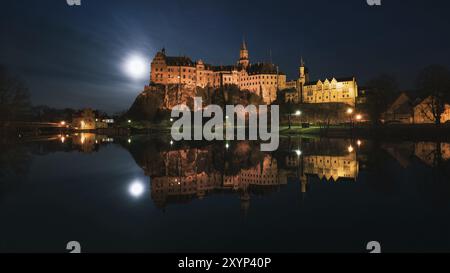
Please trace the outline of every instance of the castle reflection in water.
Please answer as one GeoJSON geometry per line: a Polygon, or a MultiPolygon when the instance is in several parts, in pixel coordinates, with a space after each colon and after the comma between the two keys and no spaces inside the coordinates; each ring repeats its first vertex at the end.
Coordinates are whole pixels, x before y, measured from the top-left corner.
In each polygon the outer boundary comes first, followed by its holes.
{"type": "MultiPolygon", "coordinates": [[[[103,145],[113,142],[120,144],[129,151],[137,163],[144,171],[145,175],[150,178],[151,196],[157,207],[163,208],[173,203],[183,203],[220,193],[235,194],[240,200],[242,210],[248,209],[252,195],[271,193],[290,183],[298,183],[300,193],[307,193],[309,185],[318,181],[326,183],[356,183],[360,172],[367,164],[373,147],[370,141],[335,139],[282,139],[279,151],[268,153],[259,151],[259,144],[245,141],[230,143],[221,142],[206,143],[175,143],[159,138],[135,137],[115,140],[106,136],[91,134],[80,134],[69,136],[59,136],[59,141],[66,144],[70,142],[72,148],[87,153],[95,152],[103,145]]],[[[412,160],[418,160],[427,166],[433,167],[450,159],[450,143],[420,142],[403,142],[399,143],[382,143],[379,147],[405,168],[409,166],[412,160]]]]}

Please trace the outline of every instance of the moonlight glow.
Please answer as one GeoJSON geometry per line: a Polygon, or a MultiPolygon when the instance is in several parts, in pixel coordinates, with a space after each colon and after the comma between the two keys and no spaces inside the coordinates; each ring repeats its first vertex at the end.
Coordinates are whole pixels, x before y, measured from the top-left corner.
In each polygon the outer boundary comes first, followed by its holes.
{"type": "Polygon", "coordinates": [[[124,67],[124,71],[125,71],[127,75],[134,79],[142,79],[146,78],[147,74],[147,64],[146,59],[139,55],[133,55],[129,57],[125,60],[124,67]]]}
{"type": "Polygon", "coordinates": [[[129,187],[129,191],[130,195],[136,198],[141,197],[145,190],[145,187],[143,183],[139,181],[134,181],[129,187]]]}

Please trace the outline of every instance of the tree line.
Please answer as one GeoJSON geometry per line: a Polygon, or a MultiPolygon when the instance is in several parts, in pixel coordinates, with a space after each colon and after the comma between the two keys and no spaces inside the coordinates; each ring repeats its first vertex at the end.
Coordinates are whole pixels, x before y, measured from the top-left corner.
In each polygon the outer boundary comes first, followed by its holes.
{"type": "MultiPolygon", "coordinates": [[[[450,103],[450,70],[446,66],[434,64],[426,67],[419,72],[415,80],[415,89],[414,91],[421,101],[430,98],[426,102],[428,107],[431,111],[433,119],[436,125],[441,123],[441,117],[445,110],[445,105],[450,103]]],[[[364,105],[370,117],[370,119],[375,126],[380,125],[382,113],[386,111],[390,104],[400,94],[400,89],[397,80],[393,75],[383,74],[368,81],[366,84],[370,91],[367,95],[367,103],[364,105]]]]}

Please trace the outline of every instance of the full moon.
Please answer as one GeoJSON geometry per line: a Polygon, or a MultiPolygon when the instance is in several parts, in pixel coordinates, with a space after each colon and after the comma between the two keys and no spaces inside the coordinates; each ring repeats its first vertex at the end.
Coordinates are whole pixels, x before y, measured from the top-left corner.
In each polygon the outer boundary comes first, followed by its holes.
{"type": "Polygon", "coordinates": [[[137,182],[133,182],[129,187],[129,192],[131,196],[136,197],[136,198],[141,196],[144,192],[145,191],[145,187],[142,182],[136,181],[137,182]]]}
{"type": "Polygon", "coordinates": [[[142,79],[146,77],[147,71],[147,66],[146,62],[144,58],[138,55],[134,55],[129,57],[128,58],[125,62],[124,69],[127,75],[134,79],[142,79]]]}

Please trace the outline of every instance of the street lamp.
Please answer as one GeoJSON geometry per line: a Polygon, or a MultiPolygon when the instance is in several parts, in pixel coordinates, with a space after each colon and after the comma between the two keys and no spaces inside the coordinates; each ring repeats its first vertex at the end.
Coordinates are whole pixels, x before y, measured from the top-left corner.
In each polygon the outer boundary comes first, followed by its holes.
{"type": "Polygon", "coordinates": [[[351,113],[352,115],[354,111],[353,108],[348,108],[347,110],[347,114],[351,115],[351,113]]]}
{"type": "Polygon", "coordinates": [[[291,119],[292,115],[297,116],[297,117],[301,116],[302,112],[299,110],[298,110],[293,114],[289,113],[288,118],[289,118],[288,122],[289,120],[289,129],[291,129],[292,125],[291,119]]]}
{"type": "Polygon", "coordinates": [[[351,153],[355,150],[354,149],[352,145],[351,144],[348,148],[348,152],[351,153]]]}
{"type": "Polygon", "coordinates": [[[361,121],[362,120],[362,116],[363,115],[360,114],[356,115],[355,119],[356,117],[356,120],[361,121]]]}

